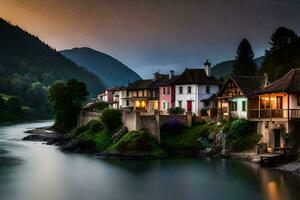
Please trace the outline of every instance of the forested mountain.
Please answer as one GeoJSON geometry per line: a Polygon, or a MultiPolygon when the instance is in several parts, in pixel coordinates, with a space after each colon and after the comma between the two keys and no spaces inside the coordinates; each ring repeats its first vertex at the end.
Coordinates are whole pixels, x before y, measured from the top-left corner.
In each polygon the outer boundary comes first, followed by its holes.
{"type": "MultiPolygon", "coordinates": [[[[217,64],[212,68],[212,73],[215,77],[219,78],[224,77],[222,78],[227,78],[232,72],[233,68],[234,60],[227,60],[229,61],[224,61],[217,64]]],[[[259,69],[260,68],[262,63],[264,59],[264,56],[262,56],[255,59],[254,60],[254,61],[259,69]]]]}
{"type": "Polygon", "coordinates": [[[128,81],[133,82],[142,78],[138,74],[122,63],[114,58],[106,54],[87,47],[82,48],[76,48],[68,50],[60,51],[63,55],[72,60],[77,64],[84,67],[98,76],[104,82],[107,87],[110,87],[126,85],[128,81]]]}
{"type": "Polygon", "coordinates": [[[47,100],[47,92],[48,88],[54,81],[61,80],[76,79],[85,82],[91,94],[95,94],[104,89],[104,84],[98,77],[83,68],[78,66],[74,63],[34,36],[18,27],[11,24],[0,18],[0,93],[11,96],[17,96],[20,100],[19,104],[28,111],[31,115],[44,117],[49,115],[49,108],[47,100]]]}

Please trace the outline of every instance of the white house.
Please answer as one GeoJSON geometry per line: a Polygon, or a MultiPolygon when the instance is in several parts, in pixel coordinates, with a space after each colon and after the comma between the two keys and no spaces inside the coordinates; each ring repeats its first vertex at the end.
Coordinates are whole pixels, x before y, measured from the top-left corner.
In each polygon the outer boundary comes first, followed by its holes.
{"type": "Polygon", "coordinates": [[[220,84],[215,77],[211,75],[211,64],[207,61],[204,65],[204,69],[186,69],[175,82],[175,106],[183,108],[186,111],[191,112],[196,115],[199,116],[202,109],[208,109],[208,106],[204,100],[208,99],[219,92],[219,88],[220,84]]]}

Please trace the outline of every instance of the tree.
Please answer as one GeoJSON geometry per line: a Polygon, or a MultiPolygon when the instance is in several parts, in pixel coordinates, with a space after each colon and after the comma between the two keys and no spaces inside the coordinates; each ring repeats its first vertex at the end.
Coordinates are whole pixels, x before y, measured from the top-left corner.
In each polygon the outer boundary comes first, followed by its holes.
{"type": "Polygon", "coordinates": [[[282,27],[280,27],[272,34],[270,44],[272,45],[270,49],[266,50],[265,55],[264,62],[263,60],[262,66],[259,71],[260,74],[268,73],[269,75],[270,81],[274,81],[282,76],[287,73],[290,69],[300,67],[300,41],[296,33],[290,29],[282,27]]]}
{"type": "Polygon", "coordinates": [[[101,120],[106,126],[110,132],[112,132],[114,131],[122,125],[121,112],[119,110],[111,109],[104,109],[101,116],[101,120]]]}
{"type": "Polygon", "coordinates": [[[68,83],[58,82],[56,83],[50,88],[48,97],[49,101],[52,106],[54,112],[55,122],[55,126],[60,129],[67,131],[76,126],[77,122],[77,118],[81,108],[87,97],[89,93],[88,92],[85,84],[74,79],[72,79],[66,82],[68,83]]]}
{"type": "Polygon", "coordinates": [[[256,71],[256,65],[253,59],[254,58],[254,54],[250,43],[247,39],[243,39],[240,43],[238,48],[237,50],[237,54],[233,67],[233,75],[244,76],[250,76],[255,75],[256,71]]]}
{"type": "Polygon", "coordinates": [[[3,110],[6,106],[6,103],[3,97],[0,95],[0,113],[2,109],[3,110]]]}
{"type": "Polygon", "coordinates": [[[12,113],[17,114],[21,114],[22,112],[22,104],[21,100],[17,97],[10,97],[7,101],[7,110],[12,113]]]}

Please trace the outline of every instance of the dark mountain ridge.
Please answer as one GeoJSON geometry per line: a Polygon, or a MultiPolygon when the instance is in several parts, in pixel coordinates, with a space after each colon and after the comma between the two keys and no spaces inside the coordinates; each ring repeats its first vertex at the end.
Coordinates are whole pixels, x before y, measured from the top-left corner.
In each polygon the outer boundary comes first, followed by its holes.
{"type": "Polygon", "coordinates": [[[78,65],[83,67],[89,71],[97,75],[104,83],[108,87],[121,86],[125,85],[129,82],[133,82],[142,78],[139,75],[131,69],[116,59],[111,56],[106,54],[87,47],[83,47],[79,48],[75,48],[61,51],[62,54],[73,61],[78,65]]]}

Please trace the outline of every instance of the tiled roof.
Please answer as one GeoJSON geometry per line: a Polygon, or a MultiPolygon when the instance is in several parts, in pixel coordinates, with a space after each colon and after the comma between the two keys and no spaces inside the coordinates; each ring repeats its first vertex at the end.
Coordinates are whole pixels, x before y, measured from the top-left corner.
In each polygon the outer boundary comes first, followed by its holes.
{"type": "Polygon", "coordinates": [[[213,76],[209,77],[207,76],[204,69],[186,69],[175,82],[175,83],[179,85],[188,84],[220,84],[218,80],[213,76]]]}
{"type": "Polygon", "coordinates": [[[257,90],[257,94],[269,93],[280,92],[296,93],[300,93],[300,68],[296,68],[291,70],[285,75],[281,78],[275,81],[271,84],[265,87],[265,88],[258,91],[257,90]]]}
{"type": "Polygon", "coordinates": [[[180,75],[176,75],[171,78],[169,78],[162,82],[160,86],[169,86],[173,84],[175,84],[176,80],[180,77],[180,75]]]}

